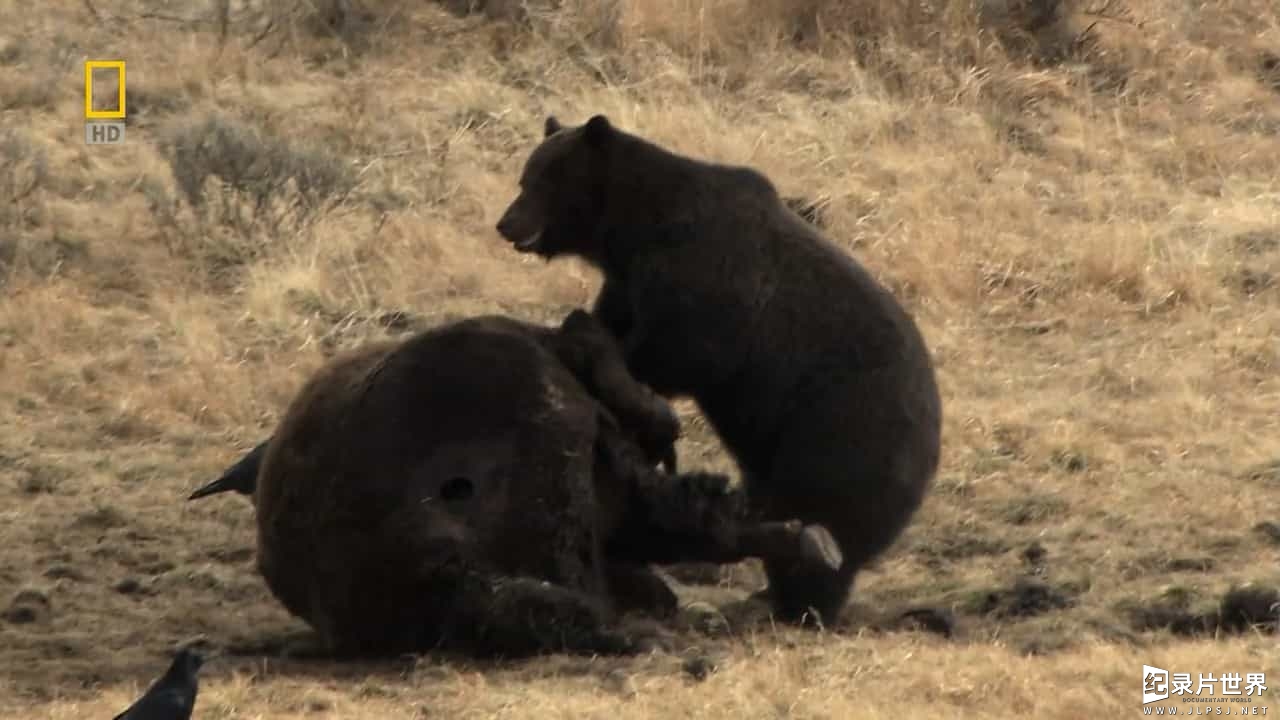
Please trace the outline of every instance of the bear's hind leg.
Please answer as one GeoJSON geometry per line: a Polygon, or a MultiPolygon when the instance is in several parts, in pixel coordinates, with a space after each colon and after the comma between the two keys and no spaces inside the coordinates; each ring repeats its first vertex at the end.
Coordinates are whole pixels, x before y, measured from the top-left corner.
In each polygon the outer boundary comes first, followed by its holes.
{"type": "Polygon", "coordinates": [[[768,600],[775,617],[781,621],[804,625],[830,625],[835,624],[851,593],[857,566],[847,562],[834,569],[828,566],[802,565],[766,560],[764,564],[769,586],[761,593],[768,600]]]}

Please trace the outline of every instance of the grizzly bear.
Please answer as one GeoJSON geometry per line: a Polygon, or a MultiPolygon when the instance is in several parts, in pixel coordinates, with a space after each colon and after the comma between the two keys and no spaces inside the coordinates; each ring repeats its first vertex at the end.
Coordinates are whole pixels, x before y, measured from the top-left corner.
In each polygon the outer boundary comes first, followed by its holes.
{"type": "Polygon", "coordinates": [[[740,523],[741,505],[723,479],[711,481],[701,474],[686,479],[658,471],[647,454],[526,324],[499,317],[480,317],[434,328],[403,341],[372,344],[331,361],[304,384],[266,446],[255,487],[259,569],[270,590],[289,611],[307,621],[332,651],[348,655],[446,648],[475,654],[517,656],[549,651],[627,654],[644,646],[618,621],[612,595],[643,590],[646,539],[666,558],[665,533],[681,536],[680,551],[696,561],[765,557],[778,564],[835,566],[799,522],[740,523]],[[631,551],[614,564],[604,555],[609,535],[631,551]]]}
{"type": "Polygon", "coordinates": [[[776,616],[831,624],[848,599],[856,573],[897,539],[923,501],[939,463],[942,408],[930,354],[914,319],[864,267],[785,205],[770,180],[752,168],[711,163],[682,156],[615,127],[598,114],[579,127],[563,127],[553,116],[546,119],[543,141],[529,154],[519,179],[519,193],[497,223],[497,231],[519,251],[551,258],[573,254],[600,269],[605,280],[591,311],[620,341],[630,374],[660,394],[691,396],[738,464],[753,509],[767,519],[795,518],[827,527],[844,557],[839,570],[810,569],[766,562],[767,592],[776,616]]]}

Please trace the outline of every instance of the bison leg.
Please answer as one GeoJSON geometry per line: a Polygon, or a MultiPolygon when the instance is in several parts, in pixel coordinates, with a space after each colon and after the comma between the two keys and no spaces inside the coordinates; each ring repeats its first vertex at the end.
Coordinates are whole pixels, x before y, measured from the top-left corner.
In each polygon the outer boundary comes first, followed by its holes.
{"type": "Polygon", "coordinates": [[[824,527],[805,526],[797,520],[760,522],[751,518],[744,492],[730,487],[727,476],[710,473],[688,473],[671,477],[629,460],[624,446],[607,442],[604,449],[611,455],[615,478],[628,484],[630,501],[625,509],[623,518],[606,541],[606,558],[615,562],[672,564],[686,562],[732,563],[753,557],[802,569],[832,570],[840,566],[839,553],[824,527]]]}

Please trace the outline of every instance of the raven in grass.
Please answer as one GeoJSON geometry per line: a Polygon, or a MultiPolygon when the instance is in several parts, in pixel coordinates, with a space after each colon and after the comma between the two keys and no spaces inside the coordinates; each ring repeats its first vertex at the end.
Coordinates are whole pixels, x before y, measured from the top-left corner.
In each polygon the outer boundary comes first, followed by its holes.
{"type": "Polygon", "coordinates": [[[203,662],[203,657],[190,648],[184,648],[177,653],[168,669],[135,703],[112,720],[189,720],[192,715],[198,689],[197,674],[203,662]]]}

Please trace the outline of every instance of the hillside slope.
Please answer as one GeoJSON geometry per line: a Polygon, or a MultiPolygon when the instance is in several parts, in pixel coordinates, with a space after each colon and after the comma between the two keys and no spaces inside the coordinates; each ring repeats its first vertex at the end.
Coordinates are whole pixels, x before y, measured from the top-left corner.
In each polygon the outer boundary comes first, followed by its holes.
{"type": "MultiPolygon", "coordinates": [[[[839,2],[835,0],[576,0],[519,14],[506,2],[466,17],[428,0],[249,3],[0,0],[0,233],[0,717],[111,717],[166,666],[172,645],[198,635],[234,651],[207,664],[196,718],[500,717],[653,718],[1047,717],[1139,713],[1142,664],[1191,673],[1260,672],[1276,667],[1274,637],[1188,639],[1135,629],[1131,609],[1162,599],[1201,609],[1237,583],[1280,581],[1280,10],[1267,0],[1130,0],[1125,4],[839,2]],[[251,506],[238,496],[185,503],[183,497],[265,436],[304,377],[334,352],[371,338],[485,311],[551,322],[592,299],[599,277],[575,262],[544,263],[514,254],[492,229],[548,113],[575,124],[595,113],[680,152],[760,168],[788,195],[820,202],[827,231],[883,279],[917,316],[936,357],[946,408],[943,467],[934,492],[908,532],[856,589],[850,632],[826,636],[739,623],[730,639],[683,633],[676,653],[624,662],[561,658],[495,667],[422,661],[336,666],[273,659],[266,651],[300,628],[270,597],[254,571],[251,506]],[[128,129],[125,145],[84,145],[83,60],[126,60],[128,129]],[[915,604],[950,607],[960,619],[956,638],[872,627],[915,604]],[[680,669],[687,657],[711,657],[720,670],[699,684],[680,669]]],[[[733,469],[693,407],[683,403],[683,465],[733,469]]],[[[688,596],[719,600],[741,595],[760,580],[751,566],[724,570],[719,588],[685,587],[688,596]]]]}

